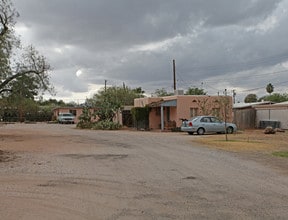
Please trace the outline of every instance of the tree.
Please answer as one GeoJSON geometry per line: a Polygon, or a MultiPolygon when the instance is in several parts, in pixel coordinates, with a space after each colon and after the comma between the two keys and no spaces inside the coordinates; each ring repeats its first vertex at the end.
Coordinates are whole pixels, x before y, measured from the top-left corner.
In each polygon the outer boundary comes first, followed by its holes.
{"type": "Polygon", "coordinates": [[[134,99],[144,97],[143,93],[146,93],[140,87],[133,89],[132,89],[126,86],[124,87],[111,86],[113,87],[104,88],[100,89],[97,93],[93,95],[92,99],[86,99],[86,105],[90,106],[94,106],[104,101],[107,101],[113,103],[119,103],[120,106],[129,105],[134,105],[134,99]]]}
{"type": "Polygon", "coordinates": [[[257,95],[255,94],[249,94],[245,97],[244,102],[246,103],[250,103],[257,102],[257,95]]]}
{"type": "Polygon", "coordinates": [[[188,87],[187,93],[186,91],[185,95],[207,95],[207,93],[203,90],[205,89],[202,89],[190,87],[189,89],[188,87]]]}
{"type": "Polygon", "coordinates": [[[38,102],[39,105],[42,106],[49,106],[53,108],[58,107],[65,107],[67,106],[63,100],[59,100],[59,101],[55,99],[51,99],[51,98],[48,100],[43,100],[42,96],[41,98],[38,102]]]}
{"type": "Polygon", "coordinates": [[[279,93],[274,93],[271,95],[262,97],[258,100],[260,101],[264,100],[265,101],[269,101],[277,103],[288,101],[288,94],[286,93],[281,94],[279,93]]]}
{"type": "Polygon", "coordinates": [[[201,97],[201,99],[197,99],[196,102],[199,107],[201,111],[201,114],[205,115],[209,115],[210,113],[210,108],[211,104],[209,104],[209,99],[210,101],[209,97],[205,96],[201,97]]]}
{"type": "Polygon", "coordinates": [[[23,85],[20,83],[25,83],[26,90],[25,93],[32,98],[41,92],[48,91],[52,93],[54,88],[50,85],[49,76],[50,66],[47,62],[45,57],[39,54],[39,53],[33,46],[29,46],[23,49],[20,44],[20,40],[15,36],[14,27],[16,23],[15,19],[19,16],[18,12],[14,8],[11,0],[0,0],[0,71],[0,96],[7,96],[14,92],[15,95],[19,89],[19,85],[23,85]]]}
{"type": "Polygon", "coordinates": [[[274,91],[274,87],[270,82],[269,84],[267,84],[266,89],[267,93],[269,93],[270,96],[273,91],[274,91]]]}
{"type": "Polygon", "coordinates": [[[143,88],[140,87],[136,87],[138,88],[132,89],[132,93],[133,91],[137,97],[138,98],[144,97],[144,95],[145,91],[141,89],[143,88]]]}
{"type": "Polygon", "coordinates": [[[163,88],[159,89],[156,89],[154,93],[157,97],[159,97],[170,96],[174,94],[175,93],[171,93],[167,92],[167,90],[163,88]]]}
{"type": "Polygon", "coordinates": [[[78,128],[92,128],[92,114],[89,108],[89,106],[88,108],[87,106],[83,108],[83,112],[79,117],[79,121],[77,125],[78,128]]]}
{"type": "Polygon", "coordinates": [[[94,95],[92,99],[87,99],[85,103],[87,106],[97,108],[96,112],[95,112],[100,121],[105,120],[112,121],[117,111],[126,105],[134,105],[134,99],[143,97],[144,91],[142,91],[141,87],[134,89],[125,86],[121,87],[113,86],[114,87],[102,88],[102,89],[98,91],[98,93],[94,95]]]}

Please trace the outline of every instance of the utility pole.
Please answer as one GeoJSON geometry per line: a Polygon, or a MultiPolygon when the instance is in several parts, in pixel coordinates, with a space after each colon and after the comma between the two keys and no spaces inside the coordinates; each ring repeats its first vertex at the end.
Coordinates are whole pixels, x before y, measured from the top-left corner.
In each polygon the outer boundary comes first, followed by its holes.
{"type": "Polygon", "coordinates": [[[225,89],[224,92],[224,97],[225,95],[224,102],[224,116],[225,130],[225,137],[226,141],[228,141],[227,130],[227,89],[225,89]]]}
{"type": "Polygon", "coordinates": [[[104,82],[105,86],[104,87],[105,89],[105,94],[106,92],[107,84],[107,80],[105,80],[105,84],[104,82]]]}
{"type": "Polygon", "coordinates": [[[176,90],[176,66],[174,58],[173,61],[173,75],[174,89],[174,93],[176,90]]]}
{"type": "Polygon", "coordinates": [[[232,90],[233,96],[233,102],[235,105],[236,100],[235,102],[236,96],[236,91],[234,90],[232,90]]]}

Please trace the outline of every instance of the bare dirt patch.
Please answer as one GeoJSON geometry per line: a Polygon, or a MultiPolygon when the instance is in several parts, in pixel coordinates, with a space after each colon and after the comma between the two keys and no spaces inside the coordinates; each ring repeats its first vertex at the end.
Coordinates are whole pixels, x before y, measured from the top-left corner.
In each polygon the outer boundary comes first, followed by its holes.
{"type": "Polygon", "coordinates": [[[0,150],[0,163],[3,162],[8,162],[14,160],[16,157],[13,153],[8,151],[4,151],[0,150]]]}
{"type": "MultiPolygon", "coordinates": [[[[230,145],[223,146],[223,135],[190,136],[182,133],[77,130],[74,125],[42,124],[14,124],[0,128],[0,153],[4,161],[0,165],[0,213],[1,219],[21,219],[25,220],[44,219],[67,219],[71,220],[86,219],[183,219],[285,219],[288,214],[286,205],[288,201],[288,179],[286,175],[250,160],[248,157],[262,162],[279,159],[285,161],[287,170],[287,158],[283,158],[272,156],[270,146],[266,143],[271,136],[265,136],[259,133],[259,139],[255,140],[256,135],[250,133],[244,134],[229,135],[230,145]],[[18,156],[15,160],[3,163],[12,155],[18,156]],[[261,142],[258,149],[266,149],[261,151],[249,144],[255,144],[261,142]],[[213,150],[202,147],[210,145],[213,150]],[[228,150],[234,153],[223,152],[219,150],[228,150]],[[202,144],[194,143],[202,140],[202,144]]],[[[276,134],[279,141],[283,137],[283,142],[277,141],[285,148],[285,134],[276,134]]]]}

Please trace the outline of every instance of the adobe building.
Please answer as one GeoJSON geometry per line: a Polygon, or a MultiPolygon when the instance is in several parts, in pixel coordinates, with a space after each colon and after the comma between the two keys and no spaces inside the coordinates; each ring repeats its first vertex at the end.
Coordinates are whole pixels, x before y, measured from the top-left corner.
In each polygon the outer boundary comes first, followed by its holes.
{"type": "MultiPolygon", "coordinates": [[[[122,125],[122,126],[131,127],[133,126],[133,118],[132,120],[131,110],[133,106],[124,106],[123,109],[120,110],[116,112],[115,117],[113,120],[113,121],[118,123],[122,125]]],[[[75,117],[74,122],[77,124],[79,121],[79,116],[82,115],[83,111],[83,107],[58,107],[54,109],[53,110],[53,116],[52,121],[53,121],[57,120],[59,113],[72,113],[75,117]]],[[[96,108],[90,108],[90,111],[92,115],[95,112],[96,108]]],[[[93,117],[92,116],[92,121],[96,121],[98,120],[93,117]]]]}
{"type": "MultiPolygon", "coordinates": [[[[52,121],[57,120],[59,113],[70,113],[74,115],[75,117],[75,118],[74,122],[77,123],[79,122],[79,117],[83,112],[83,107],[58,107],[54,109],[53,110],[53,116],[52,121]]],[[[95,110],[91,109],[91,113],[93,113],[93,111],[95,110]]]]}
{"type": "Polygon", "coordinates": [[[225,119],[225,113],[227,122],[232,122],[233,118],[232,113],[232,108],[233,102],[231,96],[218,96],[196,95],[173,95],[175,96],[159,97],[151,97],[139,98],[134,100],[134,107],[137,108],[150,107],[149,118],[149,129],[154,129],[169,130],[173,128],[180,127],[182,123],[182,119],[189,119],[195,116],[202,115],[211,115],[216,116],[223,120],[225,119]]]}

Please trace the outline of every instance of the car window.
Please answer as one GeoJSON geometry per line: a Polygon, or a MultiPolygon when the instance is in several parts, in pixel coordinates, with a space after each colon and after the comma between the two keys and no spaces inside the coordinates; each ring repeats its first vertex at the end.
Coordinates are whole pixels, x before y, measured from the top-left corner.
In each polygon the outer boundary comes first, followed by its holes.
{"type": "Polygon", "coordinates": [[[207,123],[211,122],[210,119],[211,118],[205,117],[204,117],[199,121],[207,123]]]}
{"type": "Polygon", "coordinates": [[[211,116],[211,121],[214,123],[220,123],[221,122],[218,118],[212,117],[211,116]]]}
{"type": "Polygon", "coordinates": [[[198,120],[199,117],[197,116],[194,117],[190,120],[194,121],[198,120]]]}

